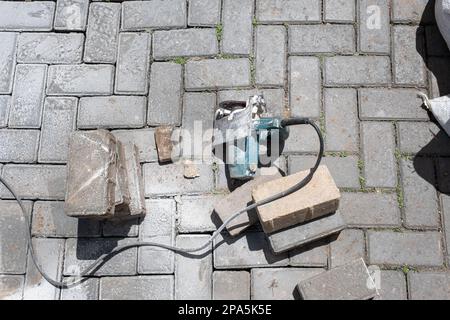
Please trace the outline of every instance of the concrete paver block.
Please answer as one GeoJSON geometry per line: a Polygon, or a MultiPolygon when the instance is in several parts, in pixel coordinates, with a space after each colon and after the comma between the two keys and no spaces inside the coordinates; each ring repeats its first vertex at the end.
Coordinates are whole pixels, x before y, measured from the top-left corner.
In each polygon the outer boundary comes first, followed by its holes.
{"type": "Polygon", "coordinates": [[[213,300],[250,300],[250,273],[246,271],[215,271],[213,274],[213,300]]]}
{"type": "Polygon", "coordinates": [[[100,299],[103,300],[172,300],[174,297],[174,277],[170,275],[162,275],[160,276],[147,276],[125,277],[103,277],[100,281],[100,299]]]}
{"type": "Polygon", "coordinates": [[[12,1],[2,1],[0,4],[0,31],[8,30],[23,31],[48,31],[52,29],[55,7],[55,2],[51,1],[35,1],[31,3],[12,1]]]}

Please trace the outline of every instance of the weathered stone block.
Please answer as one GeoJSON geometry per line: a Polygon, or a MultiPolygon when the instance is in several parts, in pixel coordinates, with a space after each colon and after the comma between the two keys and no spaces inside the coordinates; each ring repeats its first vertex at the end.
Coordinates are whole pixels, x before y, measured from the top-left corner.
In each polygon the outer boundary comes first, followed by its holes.
{"type": "Polygon", "coordinates": [[[214,26],[220,22],[221,0],[189,0],[188,13],[188,26],[214,26]]]}
{"type": "Polygon", "coordinates": [[[8,122],[8,118],[10,109],[11,101],[11,97],[9,96],[0,96],[0,128],[3,128],[7,126],[8,122]]]}
{"type": "Polygon", "coordinates": [[[51,1],[34,1],[30,3],[13,1],[2,1],[0,4],[0,30],[33,31],[48,31],[52,29],[55,7],[55,3],[51,1]]]}
{"type": "Polygon", "coordinates": [[[223,7],[222,19],[223,23],[223,33],[221,43],[221,51],[225,54],[250,54],[252,49],[252,35],[253,31],[252,20],[254,8],[254,1],[250,0],[223,0],[223,7]]]}
{"type": "Polygon", "coordinates": [[[112,131],[113,135],[123,143],[124,145],[129,144],[134,144],[137,146],[139,153],[139,158],[141,162],[153,162],[157,160],[157,154],[154,136],[154,129],[136,129],[134,130],[116,130],[112,131]]]}
{"type": "Polygon", "coordinates": [[[408,275],[408,284],[409,290],[408,290],[410,299],[415,300],[450,300],[450,272],[409,272],[408,275]]]}
{"type": "Polygon", "coordinates": [[[262,0],[257,2],[256,14],[258,22],[269,23],[299,22],[320,22],[321,18],[321,4],[315,1],[301,0],[286,0],[281,2],[276,0],[262,0]]]}
{"type": "Polygon", "coordinates": [[[178,217],[178,231],[181,233],[208,232],[216,230],[216,226],[214,223],[213,217],[215,204],[220,201],[223,197],[222,195],[208,195],[204,196],[182,196],[180,202],[178,205],[179,216],[178,217]]]}
{"type": "MultiPolygon", "coordinates": [[[[7,32],[2,32],[0,35],[0,40],[2,44],[0,48],[0,66],[2,66],[0,70],[0,94],[10,94],[12,91],[14,74],[16,65],[17,39],[17,33],[7,32]]],[[[5,2],[1,2],[0,5],[4,5],[5,2]]]]}
{"type": "Polygon", "coordinates": [[[90,278],[76,286],[69,288],[65,289],[61,289],[61,300],[97,300],[99,295],[99,285],[100,279],[96,278],[90,278]]]}
{"type": "Polygon", "coordinates": [[[24,276],[20,275],[0,275],[0,300],[21,300],[23,297],[23,292],[24,276]]]}
{"type": "Polygon", "coordinates": [[[338,22],[336,23],[345,22],[355,22],[355,5],[352,1],[344,0],[325,0],[323,5],[324,7],[324,21],[329,22],[338,22]]]}
{"type": "Polygon", "coordinates": [[[390,0],[362,0],[359,4],[359,50],[364,53],[381,54],[390,54],[390,0]]]}
{"type": "Polygon", "coordinates": [[[0,129],[0,161],[5,162],[13,162],[20,163],[35,162],[37,158],[37,150],[39,142],[39,130],[20,130],[4,129],[0,129]]]}
{"type": "Polygon", "coordinates": [[[162,276],[148,276],[126,277],[103,277],[100,281],[100,300],[168,300],[174,298],[174,277],[169,275],[164,275],[162,276]]]}
{"type": "Polygon", "coordinates": [[[327,267],[328,263],[328,259],[329,245],[327,239],[322,240],[314,242],[298,248],[289,252],[290,260],[289,265],[297,267],[327,267]]]}
{"type": "Polygon", "coordinates": [[[57,30],[69,30],[84,31],[86,28],[88,12],[89,4],[89,0],[57,0],[54,27],[57,30]]]}
{"type": "Polygon", "coordinates": [[[398,131],[399,147],[401,152],[414,154],[418,153],[422,155],[432,154],[441,155],[450,155],[450,150],[441,147],[450,143],[450,139],[434,122],[398,122],[397,125],[398,131]]]}
{"type": "Polygon", "coordinates": [[[250,300],[250,273],[246,271],[215,271],[213,274],[213,300],[250,300]]]}
{"type": "MultiPolygon", "coordinates": [[[[434,21],[432,18],[433,14],[431,16],[425,10],[429,2],[428,0],[393,0],[392,7],[392,18],[393,22],[398,23],[408,22],[417,23],[423,21],[428,23],[434,21]]],[[[434,12],[434,10],[430,10],[428,11],[434,12]]]]}
{"type": "MultiPolygon", "coordinates": [[[[374,299],[381,300],[406,300],[407,298],[406,279],[404,274],[402,271],[386,270],[381,270],[379,274],[380,287],[378,289],[380,295],[374,299]]],[[[375,281],[377,281],[377,274],[374,274],[375,281]]]]}
{"type": "Polygon", "coordinates": [[[365,244],[364,233],[362,230],[350,229],[346,229],[341,232],[330,244],[331,259],[330,260],[330,267],[334,267],[343,265],[353,260],[357,259],[361,257],[365,257],[365,244]]]}
{"type": "Polygon", "coordinates": [[[172,161],[172,157],[173,145],[172,136],[174,128],[171,126],[161,126],[156,128],[155,133],[155,141],[157,149],[158,155],[158,159],[160,163],[172,161]]]}

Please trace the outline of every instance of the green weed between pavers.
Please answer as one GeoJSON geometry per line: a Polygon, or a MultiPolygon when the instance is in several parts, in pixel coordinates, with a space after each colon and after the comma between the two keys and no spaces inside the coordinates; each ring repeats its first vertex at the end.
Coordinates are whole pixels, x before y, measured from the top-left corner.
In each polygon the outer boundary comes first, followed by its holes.
{"type": "Polygon", "coordinates": [[[405,266],[402,266],[401,271],[406,275],[411,271],[417,271],[417,269],[413,267],[407,265],[403,265],[405,266]]]}
{"type": "Polygon", "coordinates": [[[399,186],[397,186],[396,191],[397,195],[397,199],[398,205],[400,209],[404,208],[404,196],[402,188],[399,186]]]}
{"type": "Polygon", "coordinates": [[[222,24],[217,24],[216,27],[216,36],[218,41],[220,42],[222,40],[223,32],[223,28],[222,24]]]}
{"type": "Polygon", "coordinates": [[[345,151],[342,151],[338,152],[325,152],[325,156],[336,157],[344,158],[349,156],[349,153],[345,151]]]}
{"type": "Polygon", "coordinates": [[[186,58],[182,57],[178,57],[172,60],[175,63],[182,65],[186,64],[187,60],[186,58]]]}
{"type": "Polygon", "coordinates": [[[253,17],[252,22],[252,24],[255,28],[258,24],[258,22],[256,18],[257,17],[253,17]]]}

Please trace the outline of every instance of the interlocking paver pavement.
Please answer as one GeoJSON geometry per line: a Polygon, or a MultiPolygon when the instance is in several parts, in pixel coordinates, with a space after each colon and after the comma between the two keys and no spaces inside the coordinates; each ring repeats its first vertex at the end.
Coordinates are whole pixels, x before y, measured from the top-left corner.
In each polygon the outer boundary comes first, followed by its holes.
{"type": "MultiPolygon", "coordinates": [[[[138,248],[118,254],[78,287],[57,290],[44,281],[33,268],[25,242],[25,224],[10,193],[0,185],[0,299],[128,299],[221,298],[292,299],[297,281],[362,257],[374,272],[381,299],[406,299],[449,298],[450,246],[450,139],[429,117],[416,94],[420,91],[434,97],[450,93],[450,53],[435,24],[433,0],[244,0],[91,1],[87,0],[59,0],[55,1],[0,1],[0,175],[9,181],[26,201],[38,258],[50,275],[68,278],[96,258],[120,244],[147,241],[186,246],[203,242],[218,226],[211,205],[230,189],[223,164],[199,164],[200,178],[184,179],[183,164],[159,165],[154,140],[155,127],[166,124],[194,130],[194,120],[202,120],[203,129],[211,128],[214,109],[224,100],[244,100],[254,93],[264,93],[270,114],[278,116],[308,116],[317,121],[324,133],[326,154],[322,162],[328,165],[342,193],[340,211],[348,227],[343,232],[276,256],[258,224],[236,239],[224,232],[202,256],[190,258],[159,249],[138,248]],[[63,207],[68,135],[74,130],[87,130],[106,127],[123,141],[137,144],[145,185],[147,216],[121,223],[78,220],[65,216],[63,207]]],[[[318,151],[317,137],[310,127],[292,127],[278,164],[287,174],[310,168],[318,151]]]]}

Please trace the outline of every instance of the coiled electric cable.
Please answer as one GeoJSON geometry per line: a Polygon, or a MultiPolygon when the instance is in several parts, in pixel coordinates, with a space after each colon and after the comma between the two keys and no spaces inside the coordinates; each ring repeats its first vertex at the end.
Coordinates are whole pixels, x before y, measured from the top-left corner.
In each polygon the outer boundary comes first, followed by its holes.
{"type": "Polygon", "coordinates": [[[229,223],[243,213],[282,198],[302,188],[309,183],[320,164],[324,151],[324,141],[319,127],[314,122],[307,118],[301,118],[298,117],[285,119],[281,121],[281,126],[284,127],[295,125],[302,125],[307,124],[312,126],[315,130],[318,136],[320,146],[318,156],[314,166],[310,170],[307,176],[299,182],[286,190],[250,205],[235,213],[228,218],[223,223],[211,236],[203,245],[191,248],[184,248],[152,242],[139,242],[118,246],[109,252],[101,256],[75,277],[68,278],[71,280],[63,281],[54,280],[45,272],[37,259],[32,242],[32,227],[22,200],[9,183],[0,176],[0,181],[11,193],[20,206],[25,222],[28,227],[26,234],[30,255],[35,266],[44,279],[54,286],[60,288],[70,288],[86,280],[91,271],[99,267],[116,254],[131,248],[142,247],[157,247],[173,251],[179,253],[190,254],[198,252],[208,248],[213,241],[223,230],[229,223]]]}

